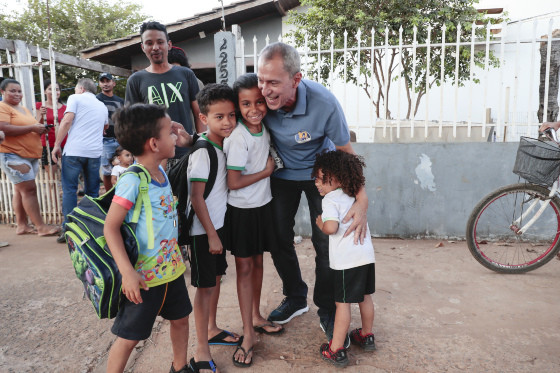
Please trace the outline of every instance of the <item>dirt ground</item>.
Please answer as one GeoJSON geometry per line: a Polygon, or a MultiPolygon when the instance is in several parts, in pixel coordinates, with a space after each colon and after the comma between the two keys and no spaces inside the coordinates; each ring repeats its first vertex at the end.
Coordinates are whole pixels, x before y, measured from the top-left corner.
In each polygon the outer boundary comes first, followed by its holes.
{"type": "MultiPolygon", "coordinates": [[[[352,346],[349,351],[350,363],[346,370],[354,372],[560,372],[560,262],[556,260],[533,272],[523,275],[499,275],[484,268],[471,257],[465,242],[383,239],[373,238],[376,253],[375,334],[378,351],[365,353],[352,346]]],[[[113,321],[97,319],[90,303],[82,298],[82,286],[75,276],[66,246],[57,244],[54,237],[16,236],[14,228],[0,224],[0,241],[9,241],[11,246],[0,248],[0,309],[2,317],[0,332],[0,372],[104,372],[108,350],[115,338],[109,331],[113,321]]],[[[310,311],[286,325],[286,332],[281,336],[261,335],[255,349],[254,364],[243,372],[312,372],[335,371],[321,359],[317,350],[325,338],[319,326],[316,308],[309,297],[310,311]]],[[[168,372],[172,356],[168,322],[158,318],[150,339],[139,344],[127,367],[128,372],[168,372]]],[[[218,316],[220,326],[238,332],[242,330],[235,288],[235,270],[232,258],[228,255],[228,273],[223,280],[218,316]]],[[[282,300],[281,284],[267,253],[261,308],[265,315],[282,300]]],[[[314,277],[314,250],[306,238],[297,248],[303,275],[312,293],[314,277]]],[[[232,364],[233,347],[212,347],[213,357],[223,373],[241,371],[232,364]]],[[[194,322],[191,316],[189,359],[192,355],[195,341],[194,322]]],[[[353,305],[352,327],[359,326],[359,309],[353,305]]],[[[189,287],[192,300],[195,291],[189,287]]]]}

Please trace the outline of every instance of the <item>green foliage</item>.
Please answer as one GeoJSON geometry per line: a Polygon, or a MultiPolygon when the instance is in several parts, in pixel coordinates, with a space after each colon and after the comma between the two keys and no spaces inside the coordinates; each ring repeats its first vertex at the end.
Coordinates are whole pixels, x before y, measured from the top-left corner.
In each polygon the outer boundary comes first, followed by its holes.
{"type": "MultiPolygon", "coordinates": [[[[426,44],[428,37],[428,28],[431,27],[430,44],[441,43],[443,34],[443,24],[446,28],[445,43],[456,43],[457,27],[461,23],[460,41],[471,41],[471,25],[476,22],[493,22],[486,15],[479,13],[473,6],[479,0],[301,0],[302,5],[309,7],[307,12],[290,11],[289,22],[297,27],[290,35],[298,46],[305,46],[306,33],[309,50],[318,50],[317,34],[322,34],[320,47],[323,51],[330,49],[331,31],[334,35],[334,49],[344,49],[344,32],[348,32],[347,43],[348,49],[357,47],[356,33],[361,32],[360,72],[357,71],[358,54],[356,50],[347,52],[345,56],[342,51],[334,53],[334,71],[340,78],[344,78],[344,59],[347,59],[346,80],[362,87],[377,109],[378,116],[392,81],[396,79],[395,74],[400,73],[406,84],[409,103],[407,118],[417,111],[420,100],[426,91],[426,77],[428,86],[441,85],[441,47],[431,47],[430,52],[430,67],[427,75],[428,61],[427,48],[420,46],[416,48],[416,66],[414,75],[412,48],[404,48],[400,57],[398,48],[387,48],[387,54],[385,48],[377,48],[374,52],[374,67],[371,66],[372,29],[375,47],[384,46],[386,36],[390,45],[399,46],[399,32],[402,25],[402,45],[412,45],[414,33],[413,28],[417,27],[416,44],[426,44]],[[416,99],[413,103],[411,92],[414,85],[416,99]],[[402,58],[402,70],[397,66],[402,58]]],[[[458,84],[470,78],[470,46],[460,46],[458,84]]],[[[455,45],[447,44],[444,57],[444,80],[455,80],[455,45]]],[[[316,61],[310,67],[310,76],[316,76],[318,72],[322,80],[328,81],[330,72],[330,55],[323,55],[319,72],[316,61]]],[[[485,55],[484,51],[475,50],[474,63],[483,67],[485,55]]],[[[476,40],[486,40],[486,28],[475,28],[476,40]]],[[[490,66],[497,66],[497,59],[490,55],[490,66]]]]}
{"type": "MultiPolygon", "coordinates": [[[[51,37],[53,49],[58,52],[79,57],[79,51],[113,39],[137,33],[140,24],[148,18],[142,14],[140,5],[124,1],[119,3],[110,3],[106,0],[49,0],[49,10],[47,14],[47,4],[45,0],[27,0],[27,7],[22,11],[12,15],[7,15],[4,9],[0,9],[0,37],[21,40],[31,45],[37,45],[47,49],[49,45],[49,12],[50,16],[51,37]]],[[[98,73],[87,73],[82,70],[61,65],[57,65],[57,79],[63,88],[73,87],[78,79],[84,77],[89,77],[97,81],[98,73]]]]}

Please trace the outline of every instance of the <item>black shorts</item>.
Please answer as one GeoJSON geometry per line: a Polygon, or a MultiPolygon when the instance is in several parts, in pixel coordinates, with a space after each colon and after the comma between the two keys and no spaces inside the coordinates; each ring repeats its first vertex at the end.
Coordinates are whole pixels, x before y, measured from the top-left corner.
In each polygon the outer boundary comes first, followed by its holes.
{"type": "MultiPolygon", "coordinates": [[[[225,254],[225,249],[219,254],[214,255],[209,252],[208,236],[206,234],[202,235],[197,235],[192,237],[192,241],[190,254],[191,272],[191,283],[194,287],[209,288],[216,286],[216,276],[221,276],[225,274],[227,266],[225,254]]],[[[223,246],[224,238],[224,232],[223,228],[216,230],[223,246]]]]}
{"type": "Polygon", "coordinates": [[[228,204],[225,219],[225,238],[224,247],[231,252],[234,256],[242,258],[248,258],[257,255],[262,255],[264,251],[270,251],[270,246],[276,243],[275,237],[272,207],[272,201],[263,206],[255,208],[240,208],[232,206],[228,204]]]}
{"type": "Polygon", "coordinates": [[[151,288],[147,291],[140,289],[140,293],[142,298],[142,303],[136,304],[130,301],[123,295],[123,300],[111,330],[113,334],[124,339],[131,340],[143,340],[148,338],[151,334],[152,328],[157,316],[159,315],[168,320],[177,320],[188,316],[192,311],[192,307],[186,286],[185,280],[183,274],[176,279],[168,283],[151,288]]]}
{"type": "Polygon", "coordinates": [[[333,270],[334,274],[334,301],[340,303],[360,303],[364,301],[364,295],[369,294],[373,294],[375,291],[375,263],[372,263],[358,267],[342,270],[333,270]]]}

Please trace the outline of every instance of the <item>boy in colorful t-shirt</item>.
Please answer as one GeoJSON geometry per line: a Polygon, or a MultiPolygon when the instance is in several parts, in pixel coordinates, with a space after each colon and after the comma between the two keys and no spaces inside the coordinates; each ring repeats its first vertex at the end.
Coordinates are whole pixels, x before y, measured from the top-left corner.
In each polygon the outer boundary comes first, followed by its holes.
{"type": "Polygon", "coordinates": [[[120,231],[122,222],[131,220],[139,190],[140,178],[133,173],[123,174],[117,183],[113,200],[107,216],[104,231],[107,243],[122,276],[122,290],[126,298],[119,310],[111,331],[118,337],[109,351],[107,372],[122,372],[132,351],[138,342],[149,337],[157,315],[170,320],[170,333],[174,355],[170,372],[188,372],[187,355],[189,326],[188,317],[192,310],[183,274],[186,268],[177,241],[177,215],[169,181],[160,165],[161,161],[174,156],[177,137],[172,128],[172,123],[164,108],[153,105],[136,104],[118,110],[113,117],[115,124],[115,132],[118,142],[135,156],[139,165],[148,171],[151,179],[148,190],[151,207],[151,216],[142,208],[136,231],[139,244],[138,260],[134,265],[128,259],[120,231]],[[149,223],[153,228],[153,238],[149,234],[150,230],[149,223]]]}

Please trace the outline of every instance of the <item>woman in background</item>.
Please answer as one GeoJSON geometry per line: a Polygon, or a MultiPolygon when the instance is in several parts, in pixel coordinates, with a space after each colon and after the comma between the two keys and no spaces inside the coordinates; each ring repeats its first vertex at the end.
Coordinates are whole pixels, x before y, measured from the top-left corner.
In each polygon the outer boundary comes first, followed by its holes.
{"type": "MultiPolygon", "coordinates": [[[[57,166],[54,162],[53,164],[51,155],[47,148],[46,138],[48,137],[49,149],[53,149],[55,141],[54,112],[53,109],[56,104],[57,112],[57,120],[59,124],[67,107],[59,101],[60,95],[60,89],[58,83],[56,85],[56,99],[53,101],[53,89],[50,79],[45,80],[43,85],[46,98],[46,100],[44,107],[41,102],[36,102],[37,114],[37,121],[43,125],[46,116],[46,123],[48,127],[48,132],[41,135],[41,140],[43,148],[42,153],[41,163],[44,169],[51,163],[54,171],[57,166]]],[[[63,149],[66,142],[66,137],[61,144],[63,149]]]]}
{"type": "Polygon", "coordinates": [[[37,122],[28,109],[20,105],[23,96],[21,86],[18,81],[11,79],[4,79],[0,85],[0,92],[2,96],[2,102],[0,102],[0,131],[4,132],[5,136],[4,142],[0,144],[0,167],[14,186],[13,205],[15,211],[17,228],[16,234],[37,234],[41,236],[48,236],[58,234],[61,228],[46,225],[41,216],[38,202],[35,178],[39,169],[39,159],[42,153],[40,135],[47,132],[46,126],[37,122]],[[28,216],[34,224],[34,228],[28,224],[28,216]]]}

